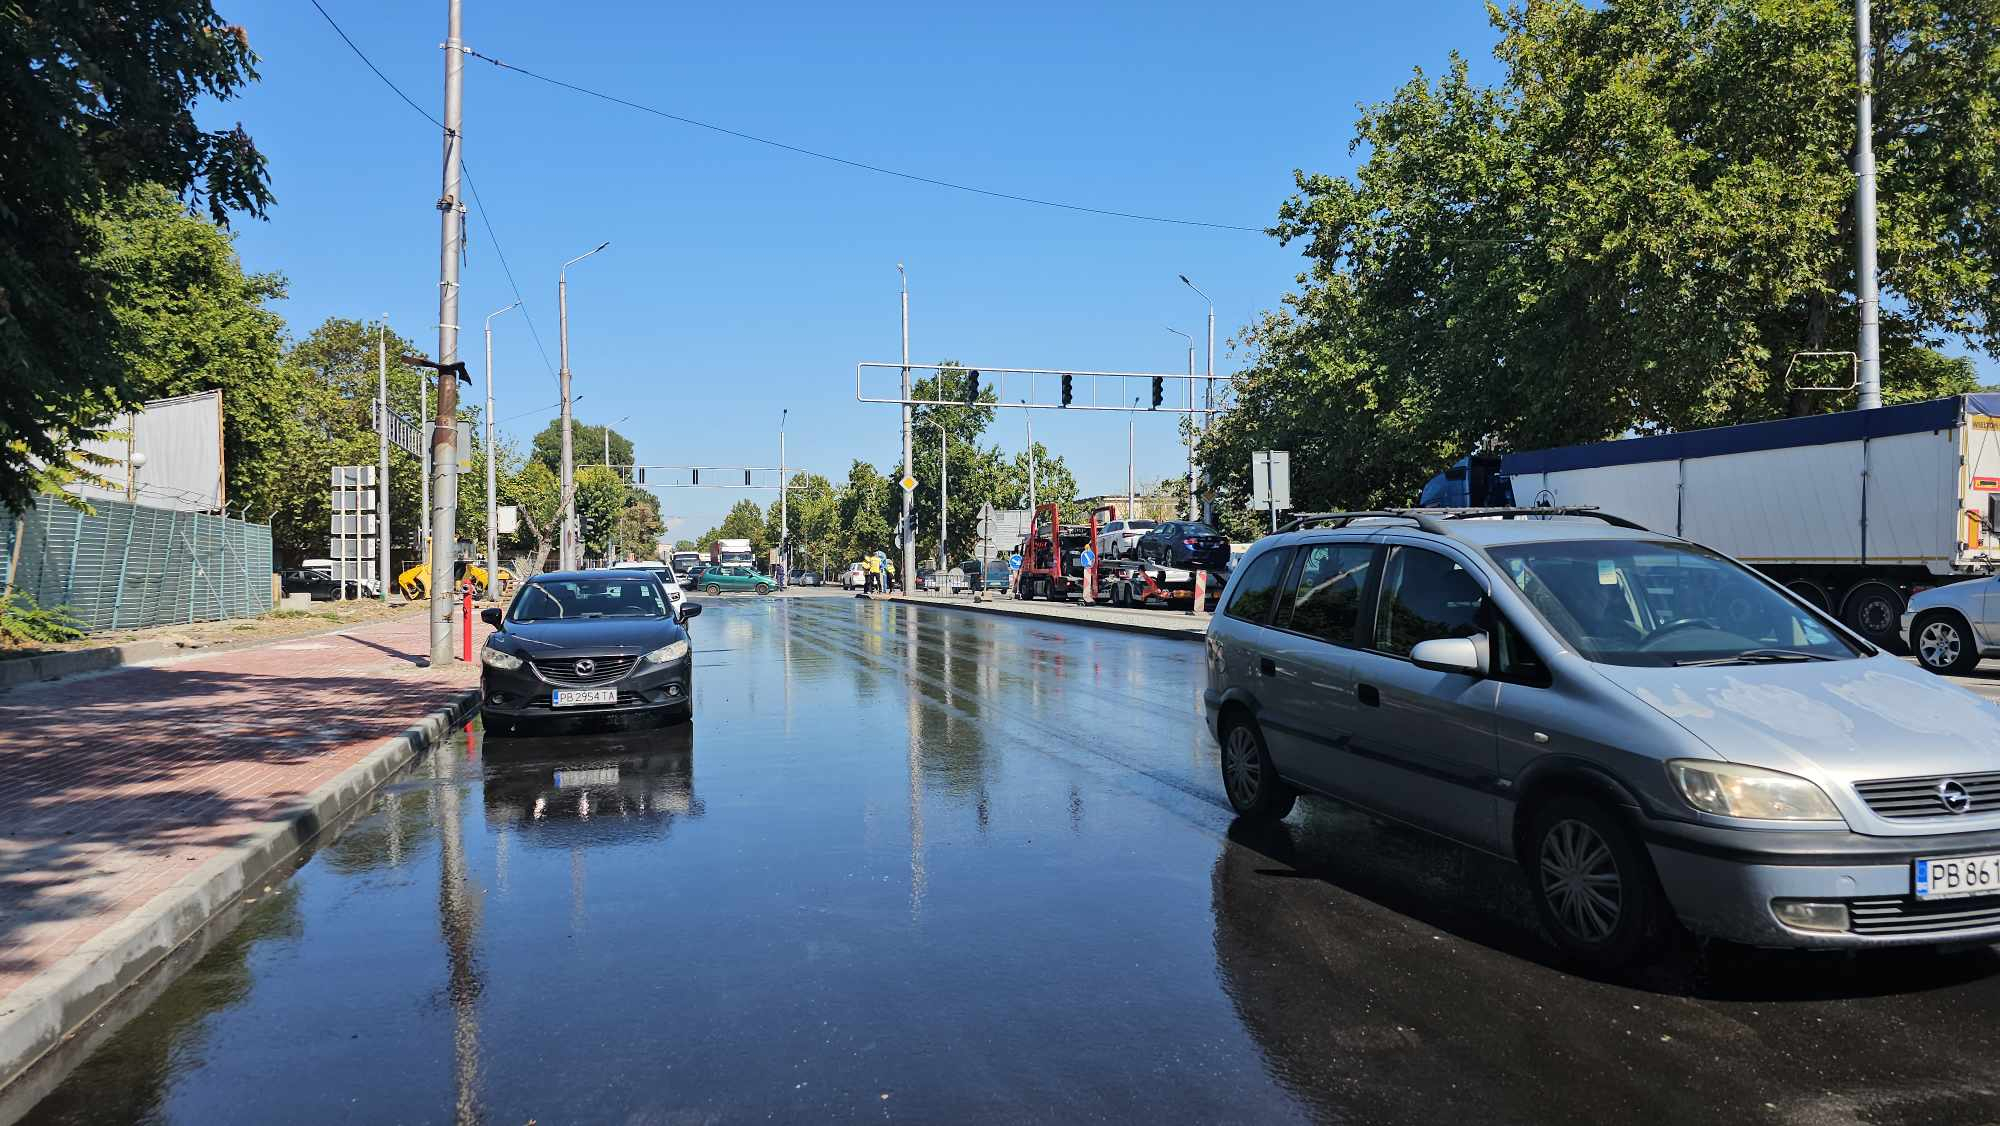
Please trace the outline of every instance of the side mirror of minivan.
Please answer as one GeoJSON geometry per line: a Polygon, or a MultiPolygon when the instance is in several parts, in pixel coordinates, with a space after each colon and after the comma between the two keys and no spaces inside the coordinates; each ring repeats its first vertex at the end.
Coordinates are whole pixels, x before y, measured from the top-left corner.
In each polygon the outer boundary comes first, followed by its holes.
{"type": "Polygon", "coordinates": [[[482,621],[496,629],[503,629],[503,611],[499,608],[484,608],[480,615],[482,621]]]}
{"type": "Polygon", "coordinates": [[[1410,651],[1410,659],[1417,667],[1437,672],[1476,676],[1484,675],[1486,670],[1485,650],[1487,637],[1483,634],[1465,638],[1439,638],[1420,642],[1410,651]]]}

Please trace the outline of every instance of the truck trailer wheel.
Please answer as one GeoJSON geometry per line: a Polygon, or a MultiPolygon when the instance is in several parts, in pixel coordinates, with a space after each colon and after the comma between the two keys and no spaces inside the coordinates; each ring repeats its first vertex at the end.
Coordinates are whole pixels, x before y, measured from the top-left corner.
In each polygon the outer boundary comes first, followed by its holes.
{"type": "Polygon", "coordinates": [[[1899,654],[1905,651],[1905,645],[1899,635],[1899,624],[1904,605],[1903,599],[1892,587],[1878,583],[1866,583],[1849,592],[1843,604],[1841,617],[1847,624],[1876,645],[1899,654]]]}

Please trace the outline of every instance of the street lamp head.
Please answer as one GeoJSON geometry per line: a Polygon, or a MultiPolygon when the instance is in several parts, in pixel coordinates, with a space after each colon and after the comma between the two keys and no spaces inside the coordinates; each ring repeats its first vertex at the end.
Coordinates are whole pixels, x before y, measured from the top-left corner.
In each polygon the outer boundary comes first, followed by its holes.
{"type": "Polygon", "coordinates": [[[1182,282],[1192,287],[1192,283],[1185,274],[1177,275],[1182,282]]]}
{"type": "Polygon", "coordinates": [[[142,468],[147,463],[147,455],[142,451],[135,451],[130,456],[128,460],[131,467],[135,470],[142,468]]]}

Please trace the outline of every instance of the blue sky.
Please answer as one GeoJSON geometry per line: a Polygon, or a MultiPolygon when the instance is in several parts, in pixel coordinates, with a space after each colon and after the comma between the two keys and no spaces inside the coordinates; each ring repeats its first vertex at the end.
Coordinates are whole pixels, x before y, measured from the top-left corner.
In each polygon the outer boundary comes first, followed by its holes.
{"type": "MultiPolygon", "coordinates": [[[[612,248],[571,271],[571,361],[581,420],[615,421],[647,464],[775,464],[779,410],[789,407],[788,464],[841,478],[855,456],[890,470],[900,454],[896,408],[854,401],[854,363],[897,358],[897,262],[910,269],[912,359],[1015,367],[1182,371],[1186,348],[1167,326],[1202,336],[1205,308],[1175,277],[1184,272],[1216,300],[1219,373],[1236,367],[1224,340],[1290,289],[1302,260],[1261,233],[1175,226],[1063,212],[889,179],[691,128],[549,87],[473,59],[465,70],[465,159],[549,356],[547,367],[518,311],[494,321],[497,416],[505,419],[555,402],[557,266],[608,238],[612,248]]],[[[618,1],[561,5],[465,0],[465,42],[481,53],[698,119],[924,175],[1103,208],[1262,227],[1289,190],[1294,167],[1345,173],[1356,103],[1384,98],[1419,65],[1435,74],[1455,47],[1490,77],[1492,36],[1481,4],[1458,0],[1363,4],[666,5],[618,1]]],[[[361,64],[309,4],[219,2],[223,15],[247,26],[263,80],[209,120],[241,119],[269,159],[277,201],[267,221],[238,224],[246,267],[285,273],[291,297],[278,307],[299,336],[328,316],[388,317],[409,338],[435,348],[440,136],[361,64]]],[[[320,0],[381,69],[427,110],[440,113],[445,4],[391,0],[320,0]]],[[[1085,492],[1123,491],[1126,421],[1119,414],[1035,412],[1036,437],[1070,462],[1085,492]]],[[[483,317],[514,300],[485,224],[474,209],[462,293],[463,356],[479,371],[483,317]]],[[[1185,467],[1171,415],[1138,418],[1137,474],[1155,480],[1185,467]]],[[[748,493],[679,489],[662,493],[664,511],[697,532],[748,493]]],[[[1003,412],[987,438],[1013,451],[1023,445],[1021,412],[1003,412]]],[[[524,441],[552,415],[538,411],[505,427],[524,441]]]]}

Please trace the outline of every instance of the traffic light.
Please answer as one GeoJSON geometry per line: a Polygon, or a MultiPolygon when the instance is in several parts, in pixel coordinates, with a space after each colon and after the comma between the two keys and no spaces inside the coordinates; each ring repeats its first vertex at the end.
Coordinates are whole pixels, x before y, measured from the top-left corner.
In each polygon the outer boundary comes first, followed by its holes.
{"type": "MultiPolygon", "coordinates": [[[[699,468],[691,470],[691,485],[699,485],[699,468]]],[[[1156,401],[1158,397],[1157,388],[1156,389],[1156,401]]]]}
{"type": "Polygon", "coordinates": [[[1065,407],[1071,405],[1073,394],[1073,378],[1072,374],[1064,373],[1061,378],[1061,405],[1065,407]]]}
{"type": "Polygon", "coordinates": [[[964,402],[969,405],[977,403],[980,397],[980,372],[974,368],[968,372],[964,402]]]}
{"type": "Polygon", "coordinates": [[[747,487],[751,485],[751,470],[745,468],[744,473],[744,485],[747,487]]]}
{"type": "Polygon", "coordinates": [[[1152,404],[1152,409],[1158,409],[1163,403],[1163,387],[1164,381],[1163,377],[1153,377],[1152,382],[1151,394],[1152,404]]]}

